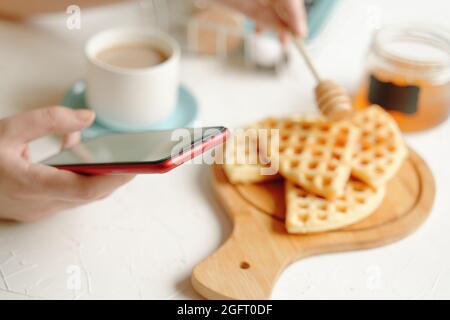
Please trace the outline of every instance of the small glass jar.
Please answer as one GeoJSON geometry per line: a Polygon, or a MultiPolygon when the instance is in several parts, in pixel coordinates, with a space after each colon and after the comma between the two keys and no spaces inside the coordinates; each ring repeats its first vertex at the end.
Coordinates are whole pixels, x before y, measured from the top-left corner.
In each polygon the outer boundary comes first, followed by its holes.
{"type": "Polygon", "coordinates": [[[403,131],[416,131],[431,128],[444,121],[450,113],[450,34],[448,30],[436,26],[412,25],[393,25],[381,29],[375,33],[368,56],[366,73],[354,101],[355,108],[363,108],[373,104],[378,104],[387,110],[397,121],[403,131]]]}

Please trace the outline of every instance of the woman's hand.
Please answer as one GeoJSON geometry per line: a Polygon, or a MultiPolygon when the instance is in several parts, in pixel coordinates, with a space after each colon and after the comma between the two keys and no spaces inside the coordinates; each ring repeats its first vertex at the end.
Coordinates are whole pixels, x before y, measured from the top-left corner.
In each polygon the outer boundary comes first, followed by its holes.
{"type": "Polygon", "coordinates": [[[254,20],[256,22],[259,29],[266,27],[270,27],[279,32],[282,40],[286,41],[289,35],[292,34],[297,37],[306,37],[308,32],[306,17],[303,0],[221,0],[221,2],[233,8],[238,10],[254,20]]]}
{"type": "Polygon", "coordinates": [[[132,175],[119,175],[85,176],[37,163],[30,162],[28,158],[28,148],[27,144],[31,141],[48,134],[58,133],[67,135],[65,146],[75,143],[77,139],[77,131],[90,126],[95,118],[95,114],[88,110],[74,110],[62,107],[50,107],[35,110],[16,115],[0,120],[0,218],[19,221],[33,221],[50,214],[61,210],[74,207],[106,197],[119,187],[132,179],[132,175]]]}

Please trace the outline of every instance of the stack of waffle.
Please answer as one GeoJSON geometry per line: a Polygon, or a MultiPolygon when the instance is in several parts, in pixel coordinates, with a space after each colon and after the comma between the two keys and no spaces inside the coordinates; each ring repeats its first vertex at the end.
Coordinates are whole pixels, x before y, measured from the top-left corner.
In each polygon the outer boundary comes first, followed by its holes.
{"type": "Polygon", "coordinates": [[[266,119],[235,135],[233,141],[227,145],[228,150],[224,169],[231,183],[259,183],[275,179],[284,179],[286,203],[285,227],[289,233],[307,233],[327,231],[343,227],[364,219],[376,210],[383,200],[386,183],[396,174],[408,153],[397,125],[390,115],[378,106],[372,106],[356,112],[349,119],[331,123],[324,118],[316,116],[302,116],[279,119],[266,119]],[[256,155],[256,161],[247,161],[250,155],[256,155]],[[280,167],[275,171],[270,172],[269,167],[280,167]],[[253,134],[261,131],[265,134],[253,134]],[[264,143],[259,142],[264,137],[264,143]]]}

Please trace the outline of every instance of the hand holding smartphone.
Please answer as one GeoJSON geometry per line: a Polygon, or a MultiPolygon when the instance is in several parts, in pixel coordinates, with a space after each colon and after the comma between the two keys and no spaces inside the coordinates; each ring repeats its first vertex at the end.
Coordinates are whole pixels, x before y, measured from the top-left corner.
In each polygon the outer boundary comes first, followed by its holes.
{"type": "Polygon", "coordinates": [[[203,128],[183,128],[171,130],[142,132],[143,133],[127,133],[107,134],[88,140],[61,152],[43,161],[43,163],[51,166],[84,174],[113,174],[164,173],[216,146],[223,144],[230,133],[225,127],[205,127],[203,128]]]}

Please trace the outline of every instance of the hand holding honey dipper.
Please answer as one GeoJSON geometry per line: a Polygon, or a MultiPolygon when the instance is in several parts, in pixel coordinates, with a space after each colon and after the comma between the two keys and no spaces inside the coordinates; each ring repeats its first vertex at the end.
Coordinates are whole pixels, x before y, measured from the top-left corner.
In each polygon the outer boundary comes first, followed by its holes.
{"type": "Polygon", "coordinates": [[[273,29],[278,32],[283,43],[287,43],[290,34],[292,34],[296,37],[306,37],[308,32],[308,28],[306,20],[306,15],[303,0],[249,0],[245,1],[239,0],[221,0],[222,3],[239,11],[255,21],[257,26],[257,31],[260,31],[268,27],[273,29]]]}
{"type": "Polygon", "coordinates": [[[317,102],[320,112],[332,120],[338,120],[348,116],[352,108],[351,102],[350,98],[343,87],[331,80],[325,80],[321,78],[311,59],[304,48],[302,38],[306,37],[308,31],[303,1],[299,0],[256,0],[252,1],[222,0],[222,3],[226,4],[240,11],[256,21],[258,31],[265,27],[271,27],[279,32],[282,43],[286,43],[291,36],[294,42],[299,50],[313,75],[317,83],[315,90],[317,102]]]}

